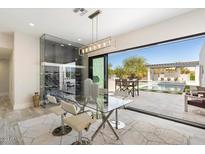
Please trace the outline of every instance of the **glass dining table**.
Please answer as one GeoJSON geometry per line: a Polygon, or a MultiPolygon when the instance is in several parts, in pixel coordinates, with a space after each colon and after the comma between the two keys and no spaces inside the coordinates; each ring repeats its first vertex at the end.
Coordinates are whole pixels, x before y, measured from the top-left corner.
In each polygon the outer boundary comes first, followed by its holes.
{"type": "Polygon", "coordinates": [[[125,99],[119,98],[112,96],[106,95],[97,97],[96,99],[86,98],[82,96],[70,95],[64,95],[63,97],[64,101],[69,100],[77,104],[83,108],[83,109],[86,108],[90,109],[96,112],[97,113],[101,113],[102,117],[102,122],[94,133],[91,138],[92,141],[95,137],[103,127],[107,123],[110,128],[115,135],[118,140],[119,138],[119,137],[115,130],[109,121],[109,119],[113,112],[115,111],[116,129],[118,129],[118,110],[128,104],[133,102],[133,100],[129,99],[125,99]]]}

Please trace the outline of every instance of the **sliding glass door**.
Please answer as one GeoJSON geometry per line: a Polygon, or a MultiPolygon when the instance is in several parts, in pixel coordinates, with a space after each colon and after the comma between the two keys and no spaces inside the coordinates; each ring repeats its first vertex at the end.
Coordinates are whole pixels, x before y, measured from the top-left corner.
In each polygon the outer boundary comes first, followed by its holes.
{"type": "Polygon", "coordinates": [[[204,72],[204,59],[203,59],[205,52],[205,35],[198,35],[196,36],[188,37],[145,46],[107,54],[89,58],[90,64],[90,78],[92,78],[94,82],[98,83],[100,87],[108,89],[108,94],[113,95],[117,89],[123,96],[126,92],[131,95],[131,89],[134,87],[130,85],[131,81],[135,81],[138,80],[138,85],[133,88],[140,90],[139,95],[134,95],[133,99],[134,103],[129,104],[126,108],[133,110],[142,112],[167,119],[171,119],[178,122],[187,123],[191,125],[198,126],[205,128],[205,107],[203,106],[205,97],[204,72]]]}
{"type": "Polygon", "coordinates": [[[90,58],[89,61],[89,68],[90,68],[89,72],[89,76],[93,81],[93,82],[98,84],[100,89],[101,88],[107,89],[107,55],[102,55],[104,56],[99,56],[90,58]]]}
{"type": "Polygon", "coordinates": [[[108,85],[109,92],[117,90],[121,91],[125,89],[130,90],[131,88],[126,83],[133,77],[139,80],[140,95],[133,97],[134,103],[129,104],[127,107],[137,111],[142,111],[150,114],[177,120],[185,121],[194,125],[195,123],[200,124],[205,128],[205,107],[201,104],[205,104],[205,88],[203,84],[203,71],[204,62],[203,57],[205,53],[205,37],[204,35],[191,38],[181,39],[164,43],[160,43],[156,45],[152,45],[141,48],[132,49],[108,54],[108,68],[109,72],[108,85]],[[122,84],[118,84],[121,79],[122,84]]]}

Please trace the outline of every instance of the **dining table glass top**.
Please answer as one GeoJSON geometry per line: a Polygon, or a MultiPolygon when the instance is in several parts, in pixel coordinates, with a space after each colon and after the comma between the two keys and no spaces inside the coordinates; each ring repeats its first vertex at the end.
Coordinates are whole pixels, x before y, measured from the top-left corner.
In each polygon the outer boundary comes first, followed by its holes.
{"type": "Polygon", "coordinates": [[[81,106],[85,106],[86,107],[97,111],[106,113],[124,106],[134,101],[130,99],[125,99],[118,97],[113,96],[105,94],[106,95],[100,95],[96,98],[95,99],[90,97],[88,98],[83,97],[85,96],[73,95],[68,94],[64,93],[61,93],[61,99],[63,99],[65,101],[71,101],[81,106]]]}

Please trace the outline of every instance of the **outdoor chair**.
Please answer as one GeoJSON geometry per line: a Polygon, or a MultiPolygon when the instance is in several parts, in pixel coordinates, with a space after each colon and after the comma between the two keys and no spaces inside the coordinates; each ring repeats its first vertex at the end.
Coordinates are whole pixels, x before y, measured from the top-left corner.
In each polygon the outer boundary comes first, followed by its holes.
{"type": "MultiPolygon", "coordinates": [[[[185,94],[185,109],[184,107],[185,112],[188,112],[188,105],[196,106],[197,107],[201,108],[205,108],[205,90],[202,89],[202,91],[198,90],[189,91],[191,92],[185,94]]],[[[196,88],[199,89],[201,88],[196,88]]]]}
{"type": "Polygon", "coordinates": [[[121,88],[121,79],[115,79],[115,90],[120,90],[121,88]]]}
{"type": "Polygon", "coordinates": [[[129,95],[129,91],[127,90],[123,91],[117,90],[114,92],[114,96],[117,97],[124,99],[128,97],[129,95]]]}

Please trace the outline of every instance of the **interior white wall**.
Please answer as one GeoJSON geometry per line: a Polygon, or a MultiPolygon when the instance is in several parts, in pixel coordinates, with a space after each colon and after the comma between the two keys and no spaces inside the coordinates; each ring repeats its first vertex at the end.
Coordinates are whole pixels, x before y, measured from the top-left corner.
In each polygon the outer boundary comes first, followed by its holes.
{"type": "MultiPolygon", "coordinates": [[[[0,48],[4,49],[5,51],[6,52],[10,52],[7,54],[9,54],[13,53],[11,52],[13,49],[13,33],[5,33],[1,32],[0,35],[0,48]]],[[[6,83],[4,82],[5,83],[0,83],[0,85],[2,84],[6,84],[6,86],[7,88],[8,86],[8,90],[6,87],[6,91],[7,96],[9,92],[9,96],[12,103],[12,95],[11,91],[12,93],[11,84],[12,73],[11,66],[13,65],[10,65],[11,59],[8,59],[8,57],[6,58],[8,63],[8,64],[5,68],[7,67],[7,70],[9,75],[7,77],[6,83]]],[[[5,59],[5,57],[0,57],[1,60],[2,58],[5,59]]]]}
{"type": "Polygon", "coordinates": [[[35,92],[39,92],[40,90],[39,86],[40,84],[39,78],[40,78],[40,49],[39,44],[40,46],[40,41],[38,37],[36,37],[29,35],[17,32],[15,32],[14,35],[14,41],[13,62],[13,90],[14,88],[13,95],[14,99],[13,100],[13,108],[16,109],[26,108],[27,107],[32,106],[32,97],[34,93],[35,92]]]}
{"type": "Polygon", "coordinates": [[[0,47],[3,48],[13,49],[13,33],[0,33],[0,47]]]}
{"type": "Polygon", "coordinates": [[[13,89],[14,85],[14,81],[13,83],[14,79],[14,75],[13,70],[14,72],[13,67],[13,53],[12,53],[10,58],[9,61],[9,97],[11,105],[13,106],[14,102],[14,87],[13,89]]]}
{"type": "Polygon", "coordinates": [[[198,10],[190,12],[186,14],[178,16],[156,24],[134,31],[130,32],[126,34],[115,37],[114,38],[115,42],[113,42],[113,46],[109,48],[104,49],[93,52],[88,55],[89,57],[102,54],[125,49],[144,45],[162,41],[190,35],[199,33],[204,32],[205,32],[205,9],[198,9],[198,10]]]}
{"type": "Polygon", "coordinates": [[[5,60],[1,59],[3,60],[0,59],[0,96],[8,96],[9,92],[9,60],[5,60]]]}

